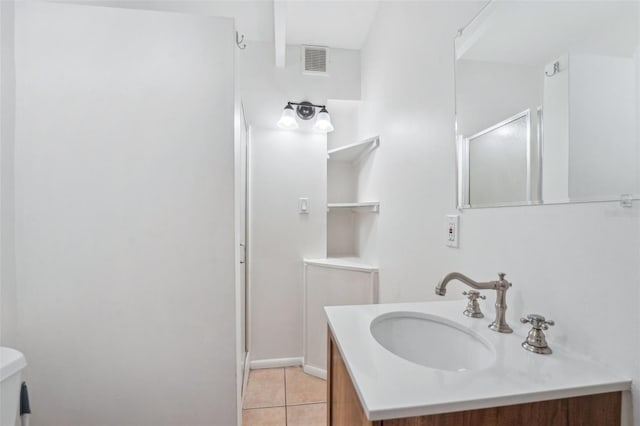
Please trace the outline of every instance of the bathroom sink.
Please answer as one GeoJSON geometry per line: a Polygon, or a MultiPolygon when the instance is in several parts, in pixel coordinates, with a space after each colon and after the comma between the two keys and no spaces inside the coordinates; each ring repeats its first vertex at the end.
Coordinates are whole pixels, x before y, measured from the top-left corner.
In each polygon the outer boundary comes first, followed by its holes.
{"type": "Polygon", "coordinates": [[[460,372],[488,368],[495,360],[495,350],[492,344],[486,339],[473,330],[441,317],[415,312],[392,312],[376,317],[372,322],[370,328],[372,335],[379,344],[397,356],[414,363],[435,369],[460,372]]]}

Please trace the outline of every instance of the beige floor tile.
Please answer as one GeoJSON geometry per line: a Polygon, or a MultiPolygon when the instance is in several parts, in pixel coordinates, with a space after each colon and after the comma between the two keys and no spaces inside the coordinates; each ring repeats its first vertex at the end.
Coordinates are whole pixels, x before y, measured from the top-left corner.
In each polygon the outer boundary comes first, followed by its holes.
{"type": "Polygon", "coordinates": [[[326,403],[321,403],[319,404],[310,404],[290,406],[287,407],[287,426],[326,426],[326,403]]]}
{"type": "Polygon", "coordinates": [[[286,414],[285,407],[273,407],[269,408],[264,408],[243,410],[242,416],[243,426],[286,426],[286,414]]]}
{"type": "Polygon", "coordinates": [[[251,370],[249,376],[246,394],[244,400],[244,409],[256,408],[285,406],[285,396],[284,369],[278,368],[276,369],[265,369],[251,370]]]}
{"type": "Polygon", "coordinates": [[[304,373],[301,367],[290,367],[285,369],[286,385],[286,401],[287,405],[292,405],[314,403],[326,402],[326,381],[304,373]]]}

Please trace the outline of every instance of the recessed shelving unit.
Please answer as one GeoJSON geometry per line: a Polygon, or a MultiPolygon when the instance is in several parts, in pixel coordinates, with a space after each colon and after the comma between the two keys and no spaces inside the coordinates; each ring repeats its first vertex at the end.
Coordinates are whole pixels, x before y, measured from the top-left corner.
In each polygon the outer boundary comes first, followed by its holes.
{"type": "MultiPolygon", "coordinates": [[[[359,142],[332,149],[328,151],[328,160],[334,163],[344,163],[356,166],[370,154],[374,150],[380,146],[380,136],[375,136],[359,142]]],[[[353,202],[347,202],[333,203],[329,202],[327,206],[328,211],[340,209],[348,209],[354,212],[368,213],[366,212],[379,213],[379,202],[375,201],[363,202],[353,202]]]]}
{"type": "Polygon", "coordinates": [[[380,137],[376,136],[354,143],[359,138],[356,124],[358,104],[338,104],[346,112],[341,125],[336,125],[336,130],[327,136],[327,146],[337,147],[327,151],[327,195],[326,258],[304,259],[304,339],[303,368],[305,372],[326,379],[326,336],[327,324],[323,307],[333,305],[350,305],[378,303],[378,268],[375,253],[366,250],[375,235],[368,234],[375,231],[380,204],[376,199],[374,188],[370,188],[364,193],[365,185],[361,185],[360,179],[369,177],[363,171],[374,157],[373,152],[380,146],[380,137]]]}
{"type": "Polygon", "coordinates": [[[377,213],[379,212],[379,202],[356,202],[352,203],[328,203],[328,210],[337,209],[350,209],[354,211],[361,211],[377,213]]]}
{"type": "MultiPolygon", "coordinates": [[[[378,134],[355,143],[351,142],[357,140],[357,132],[355,128],[341,128],[341,135],[336,131],[328,141],[334,148],[327,150],[327,259],[341,259],[338,263],[342,264],[346,259],[350,259],[354,262],[359,262],[360,246],[364,241],[368,241],[365,234],[374,229],[380,209],[380,202],[376,199],[375,192],[370,196],[360,192],[360,179],[362,172],[374,157],[373,152],[380,146],[381,140],[378,134]]],[[[367,258],[371,257],[372,253],[366,253],[367,258]]]]}
{"type": "Polygon", "coordinates": [[[329,160],[353,163],[357,163],[360,161],[372,151],[378,147],[380,142],[379,135],[360,142],[329,150],[328,155],[329,160]]]}

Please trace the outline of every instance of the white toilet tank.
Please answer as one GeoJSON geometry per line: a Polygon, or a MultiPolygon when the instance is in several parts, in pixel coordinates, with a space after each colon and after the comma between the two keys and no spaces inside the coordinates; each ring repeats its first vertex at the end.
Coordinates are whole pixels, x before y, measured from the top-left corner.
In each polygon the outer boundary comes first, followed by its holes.
{"type": "Polygon", "coordinates": [[[26,365],[25,357],[19,351],[5,347],[0,347],[0,426],[15,426],[18,415],[20,396],[20,391],[22,380],[22,371],[26,365]]]}

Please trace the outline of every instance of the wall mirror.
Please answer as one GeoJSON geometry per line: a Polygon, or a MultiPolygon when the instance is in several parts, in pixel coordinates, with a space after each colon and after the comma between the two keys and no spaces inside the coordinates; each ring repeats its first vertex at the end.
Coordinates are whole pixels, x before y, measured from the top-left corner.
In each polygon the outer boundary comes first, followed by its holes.
{"type": "Polygon", "coordinates": [[[639,41],[640,3],[633,1],[494,1],[487,4],[471,23],[461,30],[455,40],[456,136],[458,171],[458,207],[463,208],[636,199],[640,197],[640,156],[639,139],[640,117],[640,45],[639,41]]]}

